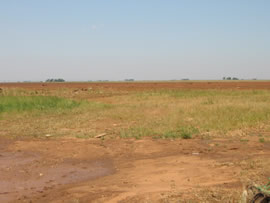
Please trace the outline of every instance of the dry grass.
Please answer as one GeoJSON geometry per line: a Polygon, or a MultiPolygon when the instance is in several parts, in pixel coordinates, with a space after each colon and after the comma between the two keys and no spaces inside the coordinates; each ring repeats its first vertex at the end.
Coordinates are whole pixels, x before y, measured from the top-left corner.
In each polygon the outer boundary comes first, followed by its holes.
{"type": "Polygon", "coordinates": [[[0,134],[8,136],[42,136],[49,134],[56,136],[71,136],[87,138],[104,132],[111,136],[130,137],[154,136],[164,138],[175,138],[182,137],[191,138],[192,136],[209,134],[212,135],[227,135],[233,132],[250,128],[269,123],[270,117],[270,92],[265,90],[168,90],[129,92],[119,92],[108,89],[89,89],[85,90],[63,89],[36,91],[13,89],[5,89],[0,97],[0,104],[9,97],[16,98],[26,97],[32,100],[41,96],[54,96],[73,99],[81,104],[71,108],[65,108],[60,105],[53,109],[53,111],[45,111],[40,108],[31,107],[31,111],[5,111],[8,102],[2,105],[3,111],[0,115],[0,134]]]}

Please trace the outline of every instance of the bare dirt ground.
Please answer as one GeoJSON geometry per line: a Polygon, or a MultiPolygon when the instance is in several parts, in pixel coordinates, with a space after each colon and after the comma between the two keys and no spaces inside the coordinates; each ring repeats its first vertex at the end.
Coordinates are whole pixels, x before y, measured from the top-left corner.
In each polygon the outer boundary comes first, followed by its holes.
{"type": "Polygon", "coordinates": [[[102,82],[97,83],[93,82],[85,83],[75,83],[77,82],[71,83],[0,83],[0,87],[7,88],[15,88],[13,87],[32,89],[38,90],[43,89],[71,88],[107,88],[121,90],[134,90],[139,91],[137,90],[158,89],[270,89],[270,81],[263,82],[265,81],[244,81],[236,82],[238,81],[230,82],[216,82],[212,81],[206,82],[195,82],[191,81],[189,82],[129,82],[112,82],[100,83],[102,82]]]}
{"type": "Polygon", "coordinates": [[[106,140],[94,139],[57,139],[56,138],[12,140],[1,137],[0,152],[0,202],[221,202],[236,202],[240,197],[244,186],[249,177],[255,178],[270,177],[269,161],[265,162],[270,154],[270,146],[265,143],[261,143],[256,140],[245,143],[235,140],[204,140],[200,139],[180,140],[144,139],[140,140],[128,139],[110,139],[106,140]]]}

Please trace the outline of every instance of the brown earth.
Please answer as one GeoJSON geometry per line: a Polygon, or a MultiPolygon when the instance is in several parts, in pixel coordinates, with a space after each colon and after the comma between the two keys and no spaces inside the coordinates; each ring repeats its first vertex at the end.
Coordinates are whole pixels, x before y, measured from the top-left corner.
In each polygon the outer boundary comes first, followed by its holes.
{"type": "MultiPolygon", "coordinates": [[[[248,137],[220,139],[195,139],[185,140],[181,139],[171,140],[144,138],[140,140],[132,139],[105,138],[105,140],[99,139],[54,138],[50,137],[44,139],[22,138],[11,138],[0,137],[0,202],[103,202],[239,202],[243,189],[250,181],[258,183],[265,182],[270,175],[270,147],[269,142],[261,143],[256,135],[248,137]]],[[[71,88],[104,88],[127,91],[131,90],[174,89],[270,89],[270,82],[193,82],[172,82],[108,83],[0,83],[0,88],[23,88],[34,90],[71,88]]]]}
{"type": "Polygon", "coordinates": [[[189,82],[115,82],[97,83],[91,82],[87,83],[85,82],[79,83],[73,82],[75,83],[0,83],[0,88],[24,88],[37,90],[44,89],[70,88],[106,88],[120,90],[136,90],[159,89],[270,89],[270,81],[248,81],[220,82],[222,81],[216,82],[196,82],[191,81],[189,82]]]}
{"type": "Polygon", "coordinates": [[[261,143],[256,139],[245,142],[237,140],[204,140],[200,139],[184,140],[166,140],[145,138],[141,140],[129,139],[73,139],[61,138],[31,139],[13,140],[5,138],[0,138],[0,202],[237,202],[240,198],[243,188],[251,176],[253,180],[270,177],[269,163],[270,147],[268,143],[261,143]]]}

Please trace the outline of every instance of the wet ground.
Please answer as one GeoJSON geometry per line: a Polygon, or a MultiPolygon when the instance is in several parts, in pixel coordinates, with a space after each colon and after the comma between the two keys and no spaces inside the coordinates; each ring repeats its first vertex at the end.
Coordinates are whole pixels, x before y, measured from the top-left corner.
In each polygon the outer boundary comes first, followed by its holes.
{"type": "Polygon", "coordinates": [[[12,140],[5,138],[0,138],[0,202],[167,202],[192,201],[221,202],[223,197],[235,201],[239,198],[247,179],[259,180],[269,177],[269,162],[270,148],[267,143],[261,143],[256,139],[244,142],[237,140],[203,140],[199,139],[185,140],[177,140],[145,139],[138,140],[128,139],[110,139],[106,140],[94,139],[56,139],[52,138],[42,139],[12,140]]]}

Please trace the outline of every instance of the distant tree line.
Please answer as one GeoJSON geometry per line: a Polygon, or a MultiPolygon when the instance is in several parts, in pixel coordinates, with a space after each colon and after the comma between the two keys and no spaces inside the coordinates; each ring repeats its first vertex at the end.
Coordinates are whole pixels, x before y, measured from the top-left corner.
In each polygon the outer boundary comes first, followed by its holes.
{"type": "Polygon", "coordinates": [[[60,78],[56,79],[47,79],[46,82],[65,82],[65,80],[60,78]]]}
{"type": "Polygon", "coordinates": [[[126,79],[123,81],[130,82],[135,81],[135,80],[131,78],[132,79],[126,79]]]}
{"type": "Polygon", "coordinates": [[[223,77],[223,80],[240,80],[236,77],[223,77]]]}

